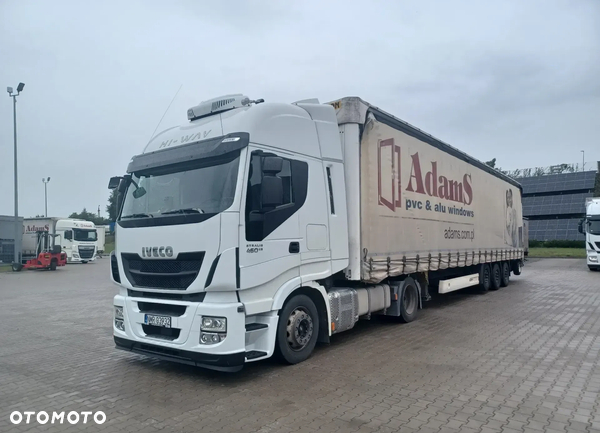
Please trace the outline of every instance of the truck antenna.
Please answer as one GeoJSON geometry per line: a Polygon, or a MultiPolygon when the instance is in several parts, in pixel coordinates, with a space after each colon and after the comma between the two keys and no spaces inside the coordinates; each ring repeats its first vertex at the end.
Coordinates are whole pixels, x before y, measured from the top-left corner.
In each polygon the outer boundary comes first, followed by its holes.
{"type": "Polygon", "coordinates": [[[156,126],[156,127],[150,138],[151,141],[153,137],[165,116],[170,108],[170,107],[174,101],[182,87],[182,83],[179,88],[168,106],[163,115],[156,126]]]}

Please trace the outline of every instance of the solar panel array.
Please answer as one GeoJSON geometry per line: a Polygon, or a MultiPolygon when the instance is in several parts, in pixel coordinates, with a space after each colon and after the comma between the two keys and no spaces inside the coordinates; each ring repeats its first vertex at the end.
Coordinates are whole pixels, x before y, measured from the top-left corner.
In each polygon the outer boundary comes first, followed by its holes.
{"type": "Polygon", "coordinates": [[[596,179],[596,171],[589,171],[585,172],[568,173],[520,178],[516,180],[523,186],[523,216],[530,217],[529,226],[529,239],[542,241],[555,240],[583,240],[584,236],[578,232],[578,223],[585,213],[585,202],[587,197],[592,197],[596,179]],[[572,218],[556,218],[565,215],[578,215],[572,218]]]}
{"type": "Polygon", "coordinates": [[[578,224],[581,218],[573,218],[571,219],[555,219],[533,220],[529,220],[529,239],[532,240],[544,241],[553,240],[585,240],[584,236],[578,232],[578,224]]]}
{"type": "Polygon", "coordinates": [[[523,186],[523,195],[530,194],[554,192],[560,192],[582,190],[590,190],[594,189],[596,176],[596,171],[587,171],[585,172],[567,173],[551,175],[535,176],[515,179],[523,186]]]}
{"type": "Polygon", "coordinates": [[[522,200],[523,208],[523,215],[527,217],[533,216],[550,215],[581,214],[585,214],[585,203],[587,197],[593,197],[592,193],[581,193],[557,195],[537,196],[529,197],[525,196],[522,200]]]}

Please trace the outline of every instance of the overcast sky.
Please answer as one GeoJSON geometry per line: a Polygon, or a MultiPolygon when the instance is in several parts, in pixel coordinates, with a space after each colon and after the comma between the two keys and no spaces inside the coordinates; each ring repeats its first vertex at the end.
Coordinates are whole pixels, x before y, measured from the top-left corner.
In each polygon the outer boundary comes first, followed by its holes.
{"type": "MultiPolygon", "coordinates": [[[[18,99],[20,214],[29,217],[44,211],[43,177],[48,176],[49,215],[61,217],[82,209],[105,212],[109,177],[123,174],[132,155],[141,152],[180,85],[181,90],[158,130],[186,122],[186,110],[200,101],[228,93],[241,93],[268,101],[286,102],[315,97],[324,102],[347,96],[358,96],[484,161],[496,157],[499,166],[511,169],[581,161],[583,149],[590,168],[600,157],[600,0],[432,1],[321,1],[231,1],[44,1],[0,0],[0,85],[16,87],[20,80],[27,85],[18,99]]],[[[13,138],[11,98],[0,98],[0,214],[13,214],[13,138]]]]}

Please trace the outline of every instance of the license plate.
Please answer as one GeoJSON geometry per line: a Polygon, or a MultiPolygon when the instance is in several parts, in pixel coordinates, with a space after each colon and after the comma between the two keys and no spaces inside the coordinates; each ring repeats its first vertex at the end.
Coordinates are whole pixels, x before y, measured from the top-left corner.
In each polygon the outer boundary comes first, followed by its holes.
{"type": "Polygon", "coordinates": [[[166,316],[162,316],[147,314],[145,314],[144,319],[144,323],[147,325],[158,326],[160,327],[171,328],[171,317],[166,316]]]}

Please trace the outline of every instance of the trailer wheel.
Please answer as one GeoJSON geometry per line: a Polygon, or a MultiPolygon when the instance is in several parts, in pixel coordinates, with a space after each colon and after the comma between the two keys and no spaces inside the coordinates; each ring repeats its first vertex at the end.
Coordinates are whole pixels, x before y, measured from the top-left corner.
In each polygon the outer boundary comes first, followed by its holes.
{"type": "Polygon", "coordinates": [[[50,269],[51,271],[55,271],[57,268],[57,260],[55,259],[53,259],[50,264],[50,269]]]}
{"type": "Polygon", "coordinates": [[[493,263],[491,266],[491,285],[490,289],[493,290],[497,290],[501,287],[502,279],[502,271],[499,263],[493,263]]]}
{"type": "Polygon", "coordinates": [[[510,267],[508,262],[503,262],[501,265],[502,272],[501,287],[505,287],[509,285],[510,279],[510,267]]]}
{"type": "Polygon", "coordinates": [[[479,287],[481,292],[485,293],[490,290],[492,277],[491,274],[491,268],[489,264],[483,264],[480,266],[479,279],[480,282],[479,287]]]}
{"type": "Polygon", "coordinates": [[[512,272],[516,275],[520,275],[522,271],[522,261],[520,260],[514,260],[512,264],[512,272]]]}
{"type": "Polygon", "coordinates": [[[405,282],[401,296],[400,314],[400,320],[405,323],[411,322],[415,320],[417,316],[419,304],[419,293],[415,283],[413,279],[409,277],[405,282]]]}
{"type": "Polygon", "coordinates": [[[19,272],[21,271],[23,267],[22,264],[18,263],[13,263],[12,266],[12,270],[15,272],[19,272]]]}
{"type": "Polygon", "coordinates": [[[276,352],[279,358],[286,363],[291,364],[296,364],[309,358],[313,351],[317,341],[319,332],[319,318],[317,309],[313,301],[307,295],[298,295],[291,298],[285,305],[281,311],[277,329],[276,352]]]}

